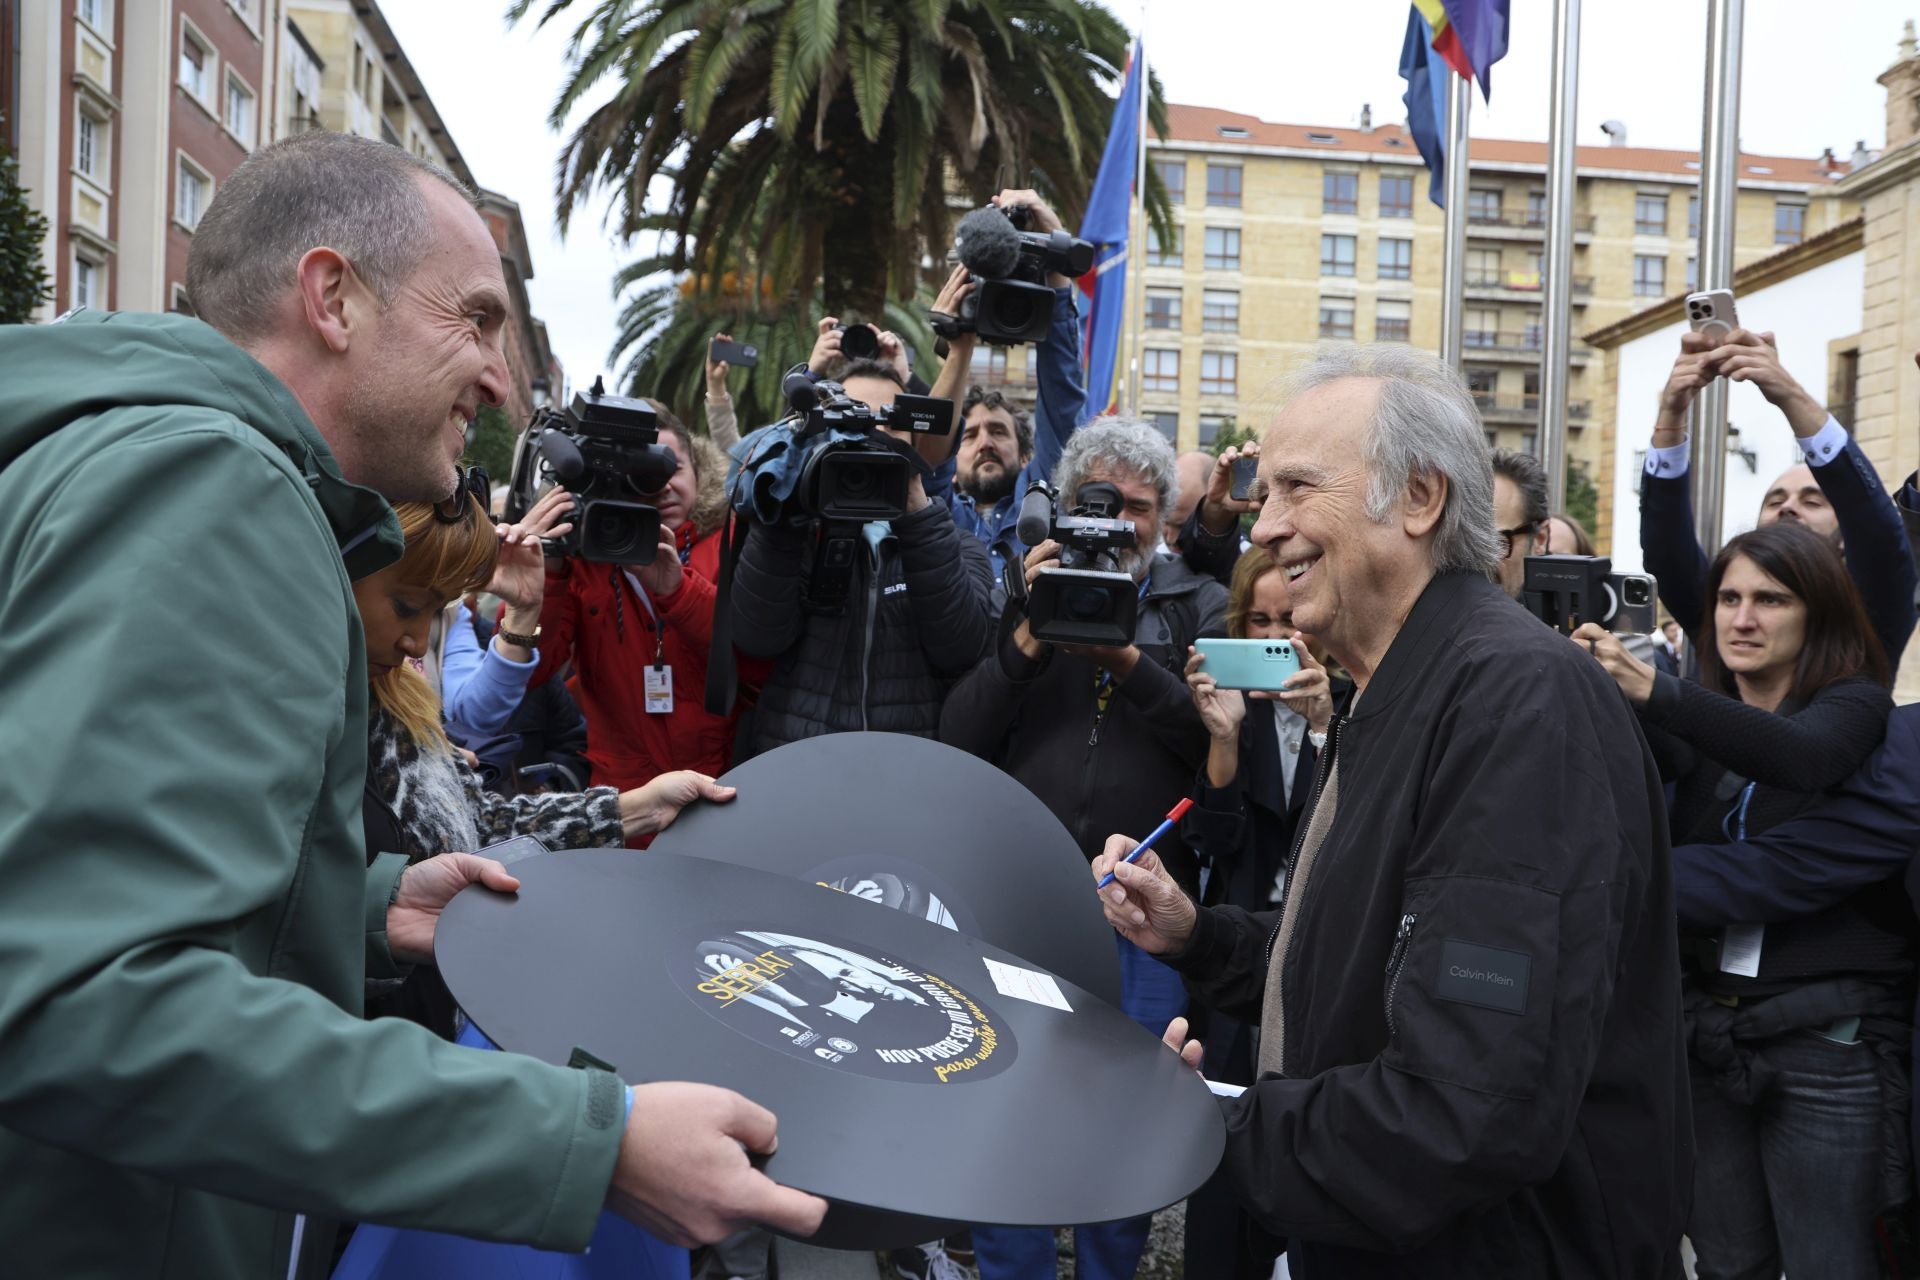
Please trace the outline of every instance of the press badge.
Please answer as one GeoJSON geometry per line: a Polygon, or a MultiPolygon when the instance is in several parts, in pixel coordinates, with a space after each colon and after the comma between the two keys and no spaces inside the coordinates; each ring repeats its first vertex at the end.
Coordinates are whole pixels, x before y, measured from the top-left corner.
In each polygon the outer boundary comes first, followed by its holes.
{"type": "Polygon", "coordinates": [[[1750,978],[1758,977],[1763,944],[1764,924],[1742,924],[1725,927],[1721,943],[1720,968],[1722,972],[1750,978]]]}
{"type": "Polygon", "coordinates": [[[659,663],[645,667],[645,711],[650,714],[671,714],[674,705],[671,668],[659,663]]]}

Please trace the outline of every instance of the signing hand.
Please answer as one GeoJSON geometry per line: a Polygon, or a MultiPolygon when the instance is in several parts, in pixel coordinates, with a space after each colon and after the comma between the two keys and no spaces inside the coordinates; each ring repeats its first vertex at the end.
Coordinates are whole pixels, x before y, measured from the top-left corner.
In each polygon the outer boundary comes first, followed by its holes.
{"type": "Polygon", "coordinates": [[[1110,924],[1132,943],[1153,955],[1182,951],[1198,920],[1196,907],[1166,871],[1157,853],[1149,849],[1135,864],[1122,861],[1139,843],[1126,835],[1110,835],[1103,851],[1091,866],[1096,884],[1111,871],[1117,880],[1101,892],[1103,909],[1110,924]]]}
{"type": "Polygon", "coordinates": [[[395,961],[406,964],[431,963],[438,919],[448,903],[469,884],[478,883],[500,892],[515,892],[521,884],[500,862],[468,853],[445,853],[411,864],[402,874],[386,917],[388,948],[395,961]]]}
{"type": "Polygon", "coordinates": [[[1206,658],[1195,647],[1189,646],[1189,658],[1185,667],[1186,678],[1196,708],[1212,740],[1219,742],[1232,741],[1237,744],[1239,731],[1246,715],[1246,702],[1240,690],[1220,689],[1213,677],[1201,669],[1206,658]]]}
{"type": "Polygon", "coordinates": [[[777,1148],[777,1123],[772,1112],[729,1090],[699,1084],[671,1082],[633,1086],[631,1107],[606,1202],[608,1207],[670,1244],[684,1247],[715,1243],[749,1225],[763,1224],[803,1238],[817,1231],[827,1209],[826,1201],[777,1184],[750,1164],[749,1153],[770,1154],[777,1148]]]}
{"type": "Polygon", "coordinates": [[[542,496],[518,523],[495,525],[500,547],[494,574],[486,589],[514,609],[538,613],[544,594],[545,563],[542,539],[562,536],[572,529],[573,498],[564,488],[556,486],[542,496]]]}
{"type": "Polygon", "coordinates": [[[1572,633],[1572,640],[1590,653],[1635,706],[1645,706],[1650,698],[1655,682],[1655,669],[1633,657],[1618,638],[1597,623],[1585,623],[1572,633]]]}
{"type": "Polygon", "coordinates": [[[620,793],[618,801],[624,836],[629,839],[658,832],[670,826],[684,808],[700,799],[722,804],[734,798],[737,789],[718,784],[709,776],[693,771],[677,771],[659,775],[641,787],[620,793]]]}

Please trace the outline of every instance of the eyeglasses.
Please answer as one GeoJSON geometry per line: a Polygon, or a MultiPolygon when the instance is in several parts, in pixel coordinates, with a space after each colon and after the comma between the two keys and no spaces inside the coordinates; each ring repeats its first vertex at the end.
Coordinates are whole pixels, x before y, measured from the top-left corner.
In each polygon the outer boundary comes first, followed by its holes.
{"type": "Polygon", "coordinates": [[[1496,529],[1496,536],[1501,539],[1502,550],[1500,558],[1503,560],[1512,557],[1514,538],[1524,535],[1530,540],[1537,531],[1538,525],[1530,523],[1509,529],[1496,529]]]}
{"type": "Polygon", "coordinates": [[[465,470],[455,491],[450,497],[434,504],[433,511],[436,520],[447,525],[457,525],[467,518],[469,510],[468,495],[476,499],[483,511],[490,511],[490,480],[484,467],[474,466],[465,470]]]}

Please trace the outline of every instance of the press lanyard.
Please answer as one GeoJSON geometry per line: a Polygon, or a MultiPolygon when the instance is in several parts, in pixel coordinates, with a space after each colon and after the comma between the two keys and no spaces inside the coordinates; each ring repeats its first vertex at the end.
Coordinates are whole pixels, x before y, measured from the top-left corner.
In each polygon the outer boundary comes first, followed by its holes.
{"type": "Polygon", "coordinates": [[[656,641],[655,667],[664,666],[664,637],[658,614],[648,592],[633,572],[627,570],[624,575],[649,615],[656,641]]]}

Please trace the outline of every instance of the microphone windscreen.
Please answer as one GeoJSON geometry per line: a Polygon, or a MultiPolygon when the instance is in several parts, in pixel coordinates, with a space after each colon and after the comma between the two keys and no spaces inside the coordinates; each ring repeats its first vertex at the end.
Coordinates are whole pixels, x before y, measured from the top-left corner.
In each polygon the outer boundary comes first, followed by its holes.
{"type": "Polygon", "coordinates": [[[564,485],[572,485],[586,474],[586,464],[575,442],[563,432],[553,429],[543,431],[538,442],[538,447],[548,463],[556,479],[564,485]]]}
{"type": "Polygon", "coordinates": [[[956,230],[955,245],[958,257],[975,279],[1000,279],[1009,276],[1018,264],[1021,246],[1020,235],[1000,210],[991,206],[970,212],[962,218],[956,230]]]}
{"type": "Polygon", "coordinates": [[[782,385],[782,391],[792,409],[796,412],[804,413],[819,404],[819,392],[817,386],[804,369],[796,368],[785,376],[782,385]]]}
{"type": "Polygon", "coordinates": [[[1035,487],[1029,489],[1022,502],[1016,526],[1016,535],[1022,544],[1030,549],[1048,538],[1051,528],[1052,505],[1049,494],[1042,488],[1035,487]]]}

